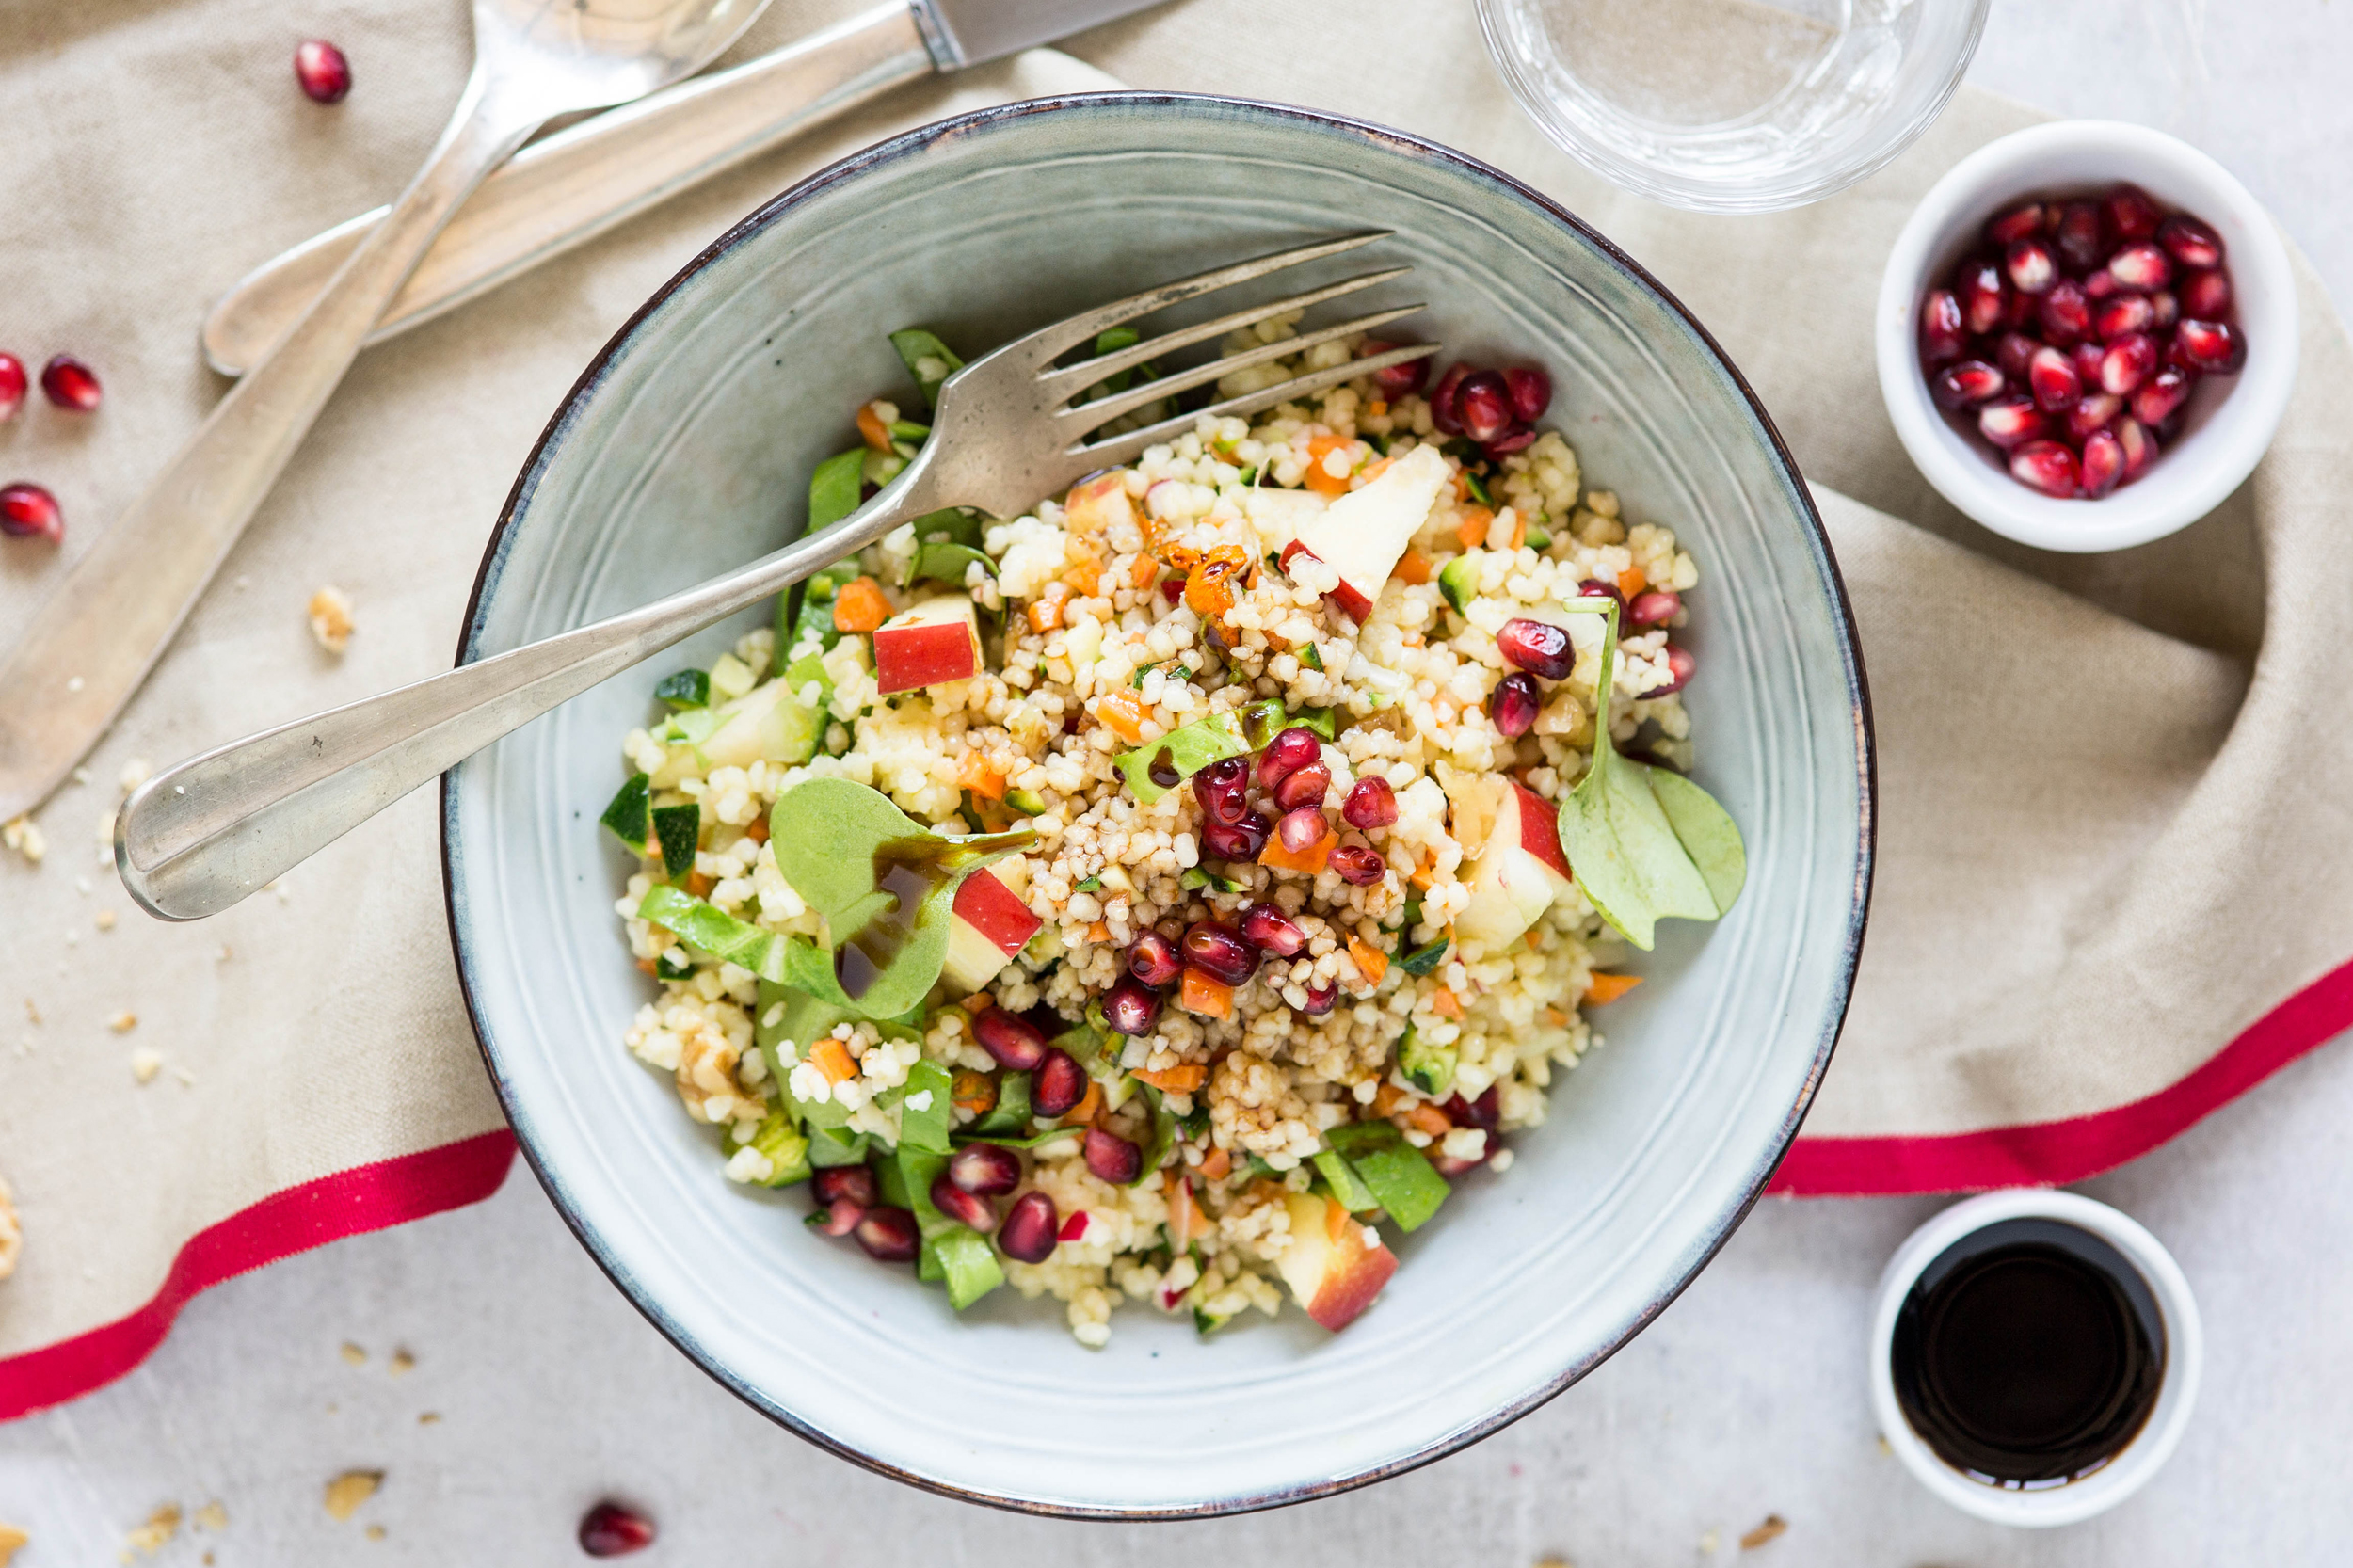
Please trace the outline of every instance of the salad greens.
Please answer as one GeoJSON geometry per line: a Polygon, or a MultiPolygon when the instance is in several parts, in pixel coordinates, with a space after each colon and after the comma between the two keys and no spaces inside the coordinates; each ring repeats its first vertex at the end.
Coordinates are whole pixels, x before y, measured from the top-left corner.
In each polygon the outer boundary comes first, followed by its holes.
{"type": "Polygon", "coordinates": [[[1410,1233],[1434,1214],[1452,1189],[1421,1151],[1408,1144],[1396,1127],[1385,1119],[1336,1126],[1325,1135],[1332,1150],[1344,1160],[1368,1192],[1401,1227],[1410,1233]]]}
{"type": "Polygon", "coordinates": [[[868,449],[861,446],[821,462],[810,475],[807,528],[811,534],[851,516],[861,504],[864,463],[868,449]]]}
{"type": "Polygon", "coordinates": [[[677,672],[663,680],[653,692],[656,698],[673,711],[709,706],[712,680],[708,671],[691,668],[677,672]]]}
{"type": "Polygon", "coordinates": [[[928,407],[935,399],[939,386],[965,363],[935,333],[921,328],[910,328],[889,333],[889,341],[908,371],[916,379],[920,392],[928,407]]]}

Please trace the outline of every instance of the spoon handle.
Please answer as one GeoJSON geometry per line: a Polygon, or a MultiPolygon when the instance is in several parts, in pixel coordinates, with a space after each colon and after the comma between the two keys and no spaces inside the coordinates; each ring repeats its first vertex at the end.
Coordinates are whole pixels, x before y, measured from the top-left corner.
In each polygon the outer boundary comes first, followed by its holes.
{"type": "Polygon", "coordinates": [[[422,784],[530,720],[696,632],[796,582],[939,506],[928,446],[885,490],[851,518],[735,570],[619,616],[456,667],[449,672],[229,744],[155,776],[131,795],[117,818],[115,854],[123,885],[148,912],[168,920],[194,920],[231,906],[422,784]]]}
{"type": "Polygon", "coordinates": [[[483,74],[476,72],[432,155],[382,223],[248,375],[227,393],[143,493],[67,572],[0,668],[0,820],[39,806],[101,735],[138,686],[279,476],[347,370],[374,323],[466,194],[522,140],[532,127],[489,111],[483,74]]]}

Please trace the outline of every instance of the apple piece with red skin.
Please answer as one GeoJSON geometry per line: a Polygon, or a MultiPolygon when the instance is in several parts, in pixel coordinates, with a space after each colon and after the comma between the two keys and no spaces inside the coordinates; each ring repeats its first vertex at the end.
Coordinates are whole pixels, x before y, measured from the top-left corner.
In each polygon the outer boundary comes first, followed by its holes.
{"type": "Polygon", "coordinates": [[[1333,568],[1341,583],[1331,598],[1358,621],[1365,619],[1406,549],[1453,479],[1453,469],[1434,447],[1423,445],[1390,462],[1374,479],[1335,500],[1323,510],[1306,517],[1300,526],[1294,549],[1285,550],[1284,562],[1301,551],[1333,568]]]}
{"type": "MultiPolygon", "coordinates": [[[[1343,579],[1326,597],[1353,620],[1361,623],[1371,616],[1372,602],[1343,579]]],[[[1312,560],[1321,560],[1301,541],[1295,539],[1283,549],[1278,563],[1288,573],[1294,559],[1303,556],[1312,560]]]]}
{"type": "Polygon", "coordinates": [[[984,668],[974,606],[967,595],[940,595],[920,602],[885,622],[872,633],[878,695],[888,695],[971,678],[984,668]]]}
{"type": "Polygon", "coordinates": [[[966,877],[952,902],[950,938],[942,975],[951,984],[968,993],[982,989],[1026,944],[1044,923],[995,873],[984,868],[966,877]]]}
{"type": "Polygon", "coordinates": [[[1125,486],[1129,470],[1116,469],[1091,477],[1071,488],[1064,500],[1065,526],[1075,535],[1100,535],[1117,524],[1136,524],[1136,511],[1125,486]]]}
{"type": "Polygon", "coordinates": [[[1560,843],[1554,809],[1538,795],[1513,780],[1508,784],[1497,805],[1495,824],[1476,859],[1463,878],[1469,888],[1469,898],[1454,922],[1457,937],[1496,952],[1526,932],[1573,883],[1569,865],[1560,843]]]}
{"type": "Polygon", "coordinates": [[[1308,1316],[1326,1330],[1340,1331],[1369,1307],[1399,1267],[1396,1256],[1377,1241],[1366,1242],[1367,1227],[1334,1201],[1315,1193],[1289,1192],[1284,1199],[1289,1217],[1289,1236],[1276,1261],[1278,1272],[1308,1316]]]}

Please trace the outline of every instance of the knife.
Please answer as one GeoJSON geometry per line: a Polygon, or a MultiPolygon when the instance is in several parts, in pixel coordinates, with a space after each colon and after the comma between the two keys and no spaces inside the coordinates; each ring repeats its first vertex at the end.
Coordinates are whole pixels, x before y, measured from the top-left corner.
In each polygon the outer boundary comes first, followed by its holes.
{"type": "MultiPolygon", "coordinates": [[[[1144,8],[1154,0],[893,0],[824,32],[729,71],[696,79],[582,121],[528,148],[481,184],[443,232],[370,342],[452,307],[661,199],[904,81],[1001,56],[1144,8]]],[[[170,642],[192,598],[184,578],[127,572],[106,585],[106,644],[93,642],[91,615],[37,613],[33,628],[0,658],[0,823],[39,808],[115,720],[170,642]]],[[[253,365],[384,216],[383,208],[330,231],[253,274],[217,308],[206,332],[208,357],[226,371],[253,365]],[[214,346],[214,326],[225,328],[220,349],[214,346]]]]}
{"type": "MultiPolygon", "coordinates": [[[[523,150],[479,188],[451,222],[369,338],[371,344],[452,309],[651,205],[911,79],[983,63],[1144,8],[1152,0],[892,0],[819,33],[728,71],[696,79],[579,122],[523,150]]],[[[318,234],[261,266],[229,290],[207,315],[201,339],[206,360],[223,375],[241,375],[301,311],[383,215],[381,207],[318,234]]]]}

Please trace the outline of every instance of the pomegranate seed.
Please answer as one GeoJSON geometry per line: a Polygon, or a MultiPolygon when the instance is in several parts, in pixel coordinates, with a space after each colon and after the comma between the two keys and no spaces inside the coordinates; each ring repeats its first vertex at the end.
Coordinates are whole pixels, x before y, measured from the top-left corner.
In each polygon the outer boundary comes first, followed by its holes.
{"type": "Polygon", "coordinates": [[[1090,1128],[1084,1137],[1083,1158],[1089,1171],[1099,1179],[1113,1185],[1125,1185],[1135,1180],[1141,1174],[1143,1153],[1138,1144],[1099,1128],[1090,1128]]]}
{"type": "MultiPolygon", "coordinates": [[[[1385,367],[1371,374],[1376,387],[1385,398],[1394,402],[1421,389],[1429,368],[1429,360],[1425,358],[1385,367]]],[[[1394,344],[1368,338],[1358,347],[1358,358],[1371,358],[1396,347],[1394,344]]]]}
{"type": "Polygon", "coordinates": [[[2104,344],[2089,341],[2075,345],[2073,351],[2073,360],[2079,377],[2087,387],[2097,386],[2099,379],[2100,365],[2105,351],[2104,344]]]}
{"type": "Polygon", "coordinates": [[[1343,844],[1333,849],[1327,864],[1331,870],[1353,886],[1372,886],[1381,882],[1387,870],[1386,862],[1377,851],[1364,845],[1343,844]]]}
{"type": "Polygon", "coordinates": [[[2010,243],[2005,257],[2005,271],[2013,289],[2021,296],[2040,296],[2052,287],[2058,279],[2057,265],[2049,248],[2040,238],[2025,238],[2010,243]]]}
{"type": "Polygon", "coordinates": [[[1959,300],[1951,290],[1931,290],[1923,301],[1920,327],[1922,355],[1931,368],[1961,357],[1964,346],[1962,314],[1959,300]]]}
{"type": "Polygon", "coordinates": [[[2038,200],[2031,200],[1989,220],[1986,232],[1991,243],[2006,247],[2022,239],[2040,234],[2046,226],[2047,213],[2044,204],[2038,200]]]}
{"type": "Polygon", "coordinates": [[[988,1198],[964,1190],[952,1181],[944,1171],[935,1177],[930,1189],[931,1202],[943,1215],[977,1232],[987,1234],[998,1226],[998,1215],[988,1198]]]}
{"type": "Polygon", "coordinates": [[[1243,914],[1240,929],[1243,938],[1262,951],[1279,957],[1293,957],[1305,948],[1307,939],[1305,933],[1277,906],[1270,903],[1260,902],[1251,905],[1243,914]]]}
{"type": "Polygon", "coordinates": [[[2101,360],[2100,384],[2104,391],[2120,396],[2131,393],[2154,371],[2159,360],[2155,342],[2145,333],[2128,332],[2109,342],[2101,360]]]}
{"type": "MultiPolygon", "coordinates": [[[[2008,383],[2003,371],[1979,360],[1965,360],[1943,369],[1931,381],[1931,396],[1943,408],[1955,410],[1978,405],[2001,394],[2008,383]]],[[[2004,340],[2006,344],[2009,338],[2024,335],[2009,334],[2004,340]]],[[[2044,353],[2056,351],[2043,348],[2044,353]]]]}
{"type": "Polygon", "coordinates": [[[1508,430],[1501,436],[1485,443],[1482,449],[1487,457],[1497,460],[1532,445],[1537,438],[1537,433],[1531,425],[1518,424],[1508,430]]]}
{"type": "Polygon", "coordinates": [[[597,1503],[583,1516],[577,1531],[580,1547],[590,1556],[602,1558],[623,1555],[649,1546],[657,1535],[652,1520],[618,1503],[607,1500],[597,1503]]]}
{"type": "Polygon", "coordinates": [[[2121,241],[2127,243],[2145,240],[2154,235],[2160,225],[2161,214],[2153,200],[2138,186],[2126,183],[2113,187],[2105,200],[2105,214],[2109,227],[2121,241]]]}
{"type": "Polygon", "coordinates": [[[1181,961],[1175,943],[1158,932],[1146,931],[1137,936],[1128,949],[1128,967],[1130,975],[1144,984],[1153,987],[1164,986],[1176,979],[1181,968],[1181,961]]]}
{"type": "Polygon", "coordinates": [[[2063,412],[2074,407],[2081,397],[2083,387],[2069,355],[2059,348],[2046,346],[2037,351],[2030,363],[2029,383],[2038,407],[2047,412],[2063,412]]]}
{"type": "Polygon", "coordinates": [[[1578,597],[1596,597],[1609,599],[1616,601],[1622,611],[1625,603],[1624,595],[1613,583],[1598,579],[1586,579],[1578,584],[1578,597]]]}
{"type": "Polygon", "coordinates": [[[914,1217],[906,1208],[886,1206],[870,1208],[857,1223],[853,1233],[855,1240],[872,1257],[883,1262],[906,1262],[915,1258],[920,1241],[920,1232],[914,1217]]]}
{"type": "Polygon", "coordinates": [[[1229,824],[1212,822],[1204,823],[1202,830],[1202,844],[1213,858],[1225,860],[1242,861],[1255,860],[1265,846],[1272,833],[1272,824],[1262,812],[1250,811],[1241,822],[1229,824]]]}
{"type": "MultiPolygon", "coordinates": [[[[1367,831],[1395,824],[1400,814],[1394,791],[1385,778],[1369,775],[1355,780],[1344,801],[1341,809],[1342,818],[1352,827],[1367,831]]],[[[1515,678],[1506,677],[1507,682],[1515,678]]]]}
{"type": "Polygon", "coordinates": [[[2014,478],[2054,498],[2072,498],[2079,492],[2078,471],[2075,456],[2065,445],[2054,440],[2032,440],[2021,446],[2010,456],[2009,470],[2014,478]]]}
{"type": "Polygon", "coordinates": [[[26,393],[28,383],[27,371],[22,360],[12,354],[0,352],[0,424],[13,418],[21,407],[26,393]]]}
{"type": "Polygon", "coordinates": [[[1996,446],[2006,450],[2041,435],[2046,425],[2045,418],[2036,408],[2032,398],[2023,393],[2014,393],[1983,406],[1978,412],[1979,432],[1996,446]]]}
{"type": "Polygon", "coordinates": [[[1321,985],[1309,988],[1303,1012],[1309,1016],[1322,1016],[1332,1012],[1337,1004],[1338,990],[1336,983],[1327,983],[1321,985]]]}
{"type": "Polygon", "coordinates": [[[2155,437],[2131,416],[2125,416],[2119,421],[2114,430],[2124,456],[2123,482],[2130,483],[2144,474],[2159,454],[2159,444],[2155,437]]]}
{"type": "Polygon", "coordinates": [[[1671,590],[1650,590],[1636,596],[1627,610],[1627,622],[1636,629],[1645,629],[1665,623],[1681,611],[1680,596],[1671,590]]]}
{"type": "Polygon", "coordinates": [[[1017,1015],[992,1006],[976,1016],[971,1025],[976,1039],[1000,1065],[1016,1072],[1034,1069],[1048,1051],[1047,1040],[1039,1029],[1017,1015]]]}
{"type": "Polygon", "coordinates": [[[352,80],[347,59],[336,45],[324,40],[309,40],[298,44],[294,56],[295,72],[302,91],[313,101],[325,104],[340,102],[348,94],[352,80]]]}
{"type": "Polygon", "coordinates": [[[2185,268],[2204,270],[2219,267],[2223,257],[2223,243],[2217,232],[2201,220],[2186,214],[2176,214],[2165,219],[2156,231],[2155,240],[2172,259],[2185,268]]]}
{"type": "Polygon", "coordinates": [[[2083,494],[2089,499],[2097,499],[2111,492],[2121,480],[2124,464],[2122,447],[2112,432],[2101,429],[2085,440],[2080,465],[2080,478],[2083,494]]]}
{"type": "Polygon", "coordinates": [[[2007,300],[2007,289],[2000,267],[1991,259],[1980,259],[1964,265],[1955,287],[1961,307],[1965,328],[1971,335],[1982,336],[1993,332],[2002,321],[2007,300]]]}
{"type": "Polygon", "coordinates": [[[96,410],[103,395],[100,383],[93,370],[85,363],[70,356],[61,354],[52,357],[43,367],[40,376],[42,390],[51,403],[60,408],[80,412],[96,410]]]}
{"type": "Polygon", "coordinates": [[[867,1211],[865,1206],[847,1198],[837,1198],[810,1216],[809,1224],[823,1234],[836,1238],[851,1235],[867,1211]]]}
{"type": "Polygon", "coordinates": [[[1331,770],[1318,760],[1300,767],[1284,777],[1273,787],[1273,796],[1275,807],[1280,810],[1292,813],[1304,808],[1321,805],[1331,784],[1331,770]]]}
{"type": "Polygon", "coordinates": [[[1321,759],[1321,742],[1314,731],[1301,725],[1287,728],[1273,738],[1260,755],[1257,775],[1261,787],[1271,790],[1296,770],[1321,759]]]}
{"type": "MultiPolygon", "coordinates": [[[[2170,290],[2160,290],[2149,296],[2152,311],[2152,329],[2161,330],[2172,328],[2182,314],[2177,295],[2170,290]]],[[[2196,276],[2217,276],[2212,273],[2196,276]]]]}
{"type": "Polygon", "coordinates": [[[2083,281],[2087,297],[2096,301],[2111,296],[2121,290],[2121,286],[2105,266],[2087,274],[2083,281]]]}
{"type": "Polygon", "coordinates": [[[2185,319],[2179,324],[2174,342],[2178,356],[2192,368],[2208,374],[2233,374],[2244,367],[2247,350],[2245,338],[2228,324],[2198,319],[2185,319]]]}
{"type": "Polygon", "coordinates": [[[1463,433],[1459,413],[1457,394],[1462,384],[1472,372],[1468,365],[1457,363],[1447,370],[1430,394],[1429,400],[1434,427],[1442,434],[1458,435],[1463,433]]]}
{"type": "MultiPolygon", "coordinates": [[[[1229,985],[1241,985],[1253,976],[1259,964],[1259,953],[1233,927],[1213,920],[1197,921],[1185,932],[1181,945],[1187,966],[1229,985]]],[[[1318,838],[1321,837],[1320,813],[1318,838]]]]}
{"type": "Polygon", "coordinates": [[[1214,820],[1229,824],[1240,821],[1248,809],[1246,792],[1250,770],[1245,760],[1235,757],[1223,759],[1195,772],[1192,778],[1193,792],[1206,813],[1214,820]]]}
{"type": "Polygon", "coordinates": [[[2147,332],[2154,323],[2154,310],[2148,296],[2136,293],[2124,293],[2113,296],[2102,303],[2093,319],[2094,334],[2105,342],[2130,332],[2147,332]]]}
{"type": "Polygon", "coordinates": [[[2165,287],[2172,280],[2172,263],[2164,251],[2153,244],[2141,243],[2127,246],[2109,259],[2106,271],[2124,288],[2149,292],[2165,287]]]}
{"type": "Polygon", "coordinates": [[[2035,351],[2042,345],[2038,339],[2023,332],[2007,331],[1998,340],[1995,358],[1995,363],[2009,382],[2023,385],[2026,377],[2029,361],[2035,351]]]}
{"type": "Polygon", "coordinates": [[[1171,577],[1160,582],[1159,587],[1165,600],[1173,605],[1180,601],[1184,591],[1185,583],[1183,577],[1171,577]]]}
{"type": "Polygon", "coordinates": [[[1641,694],[1646,698],[1657,698],[1681,691],[1689,682],[1695,671],[1697,660],[1688,649],[1670,643],[1665,648],[1664,655],[1670,670],[1670,679],[1663,684],[1653,687],[1641,694]]]}
{"type": "Polygon", "coordinates": [[[2105,428],[2123,408],[2123,399],[2102,392],[2094,392],[2083,397],[2067,414],[2066,424],[2070,438],[2079,442],[2096,431],[2105,428]]]}
{"type": "Polygon", "coordinates": [[[997,1235],[997,1244],[1006,1256],[1019,1262],[1032,1264],[1043,1263],[1056,1248],[1061,1221],[1054,1201],[1044,1192],[1032,1191],[1016,1199],[1006,1213],[997,1235]]]}
{"type": "Polygon", "coordinates": [[[54,495],[43,487],[28,482],[16,482],[0,488],[0,534],[20,537],[40,537],[55,543],[62,540],[63,525],[61,510],[54,495]]]}
{"type": "Polygon", "coordinates": [[[1295,854],[1305,853],[1322,840],[1329,828],[1319,806],[1306,806],[1292,810],[1280,817],[1275,825],[1275,836],[1284,848],[1295,854]]]}
{"type": "Polygon", "coordinates": [[[1463,433],[1475,442],[1491,441],[1510,427],[1513,420],[1512,399],[1505,378],[1495,371],[1479,371],[1465,379],[1456,392],[1456,408],[1463,433]]]}
{"type": "Polygon", "coordinates": [[[993,1144],[972,1144],[956,1150],[946,1165],[946,1177],[965,1192],[985,1196],[1001,1195],[1018,1184],[1022,1171],[1019,1159],[1012,1150],[993,1144]]]}
{"type": "Polygon", "coordinates": [[[2157,426],[2172,415],[2187,398],[2192,386],[2191,376],[2178,367],[2168,365],[2160,368],[2133,395],[2131,402],[2133,416],[2144,425],[2157,426]]]}
{"type": "Polygon", "coordinates": [[[878,1201],[877,1179],[870,1167],[861,1164],[821,1168],[812,1175],[811,1194],[820,1205],[828,1206],[845,1199],[863,1208],[878,1201]]]}
{"type": "Polygon", "coordinates": [[[1468,1126],[1490,1131],[1497,1129],[1500,1122],[1499,1085],[1492,1084],[1474,1101],[1465,1101],[1459,1093],[1452,1096],[1441,1108],[1450,1122],[1457,1126],[1468,1126]]]}
{"type": "Polygon", "coordinates": [[[1507,662],[1542,679],[1563,680],[1574,666],[1575,651],[1565,629],[1549,623],[1517,616],[1506,622],[1497,635],[1498,650],[1507,662]]]}
{"type": "Polygon", "coordinates": [[[1159,996],[1147,984],[1131,974],[1120,977],[1105,995],[1102,1004],[1106,1023],[1117,1033],[1138,1038],[1150,1033],[1156,1022],[1160,1004],[1159,996]]]}
{"type": "Polygon", "coordinates": [[[2096,269],[2105,252],[2099,208],[2089,200],[2069,201],[2061,211],[2055,237],[2055,248],[2062,263],[2073,272],[2082,274],[2096,269]]]}
{"type": "Polygon", "coordinates": [[[2229,312],[2232,301],[2232,290],[2227,273],[2216,270],[2196,272],[2184,280],[2180,293],[2180,310],[2186,317],[2209,321],[2220,320],[2229,312]]]}
{"type": "Polygon", "coordinates": [[[2012,291],[2006,296],[2001,323],[2006,328],[2021,329],[2030,328],[2035,324],[2040,305],[2040,295],[2012,291]]]}
{"type": "Polygon", "coordinates": [[[1056,1048],[1048,1048],[1034,1071],[1032,1087],[1032,1104],[1036,1114],[1048,1117],[1058,1117],[1067,1113],[1084,1098],[1088,1088],[1088,1078],[1083,1068],[1067,1052],[1056,1048]]]}
{"type": "Polygon", "coordinates": [[[2047,342],[2065,348],[2091,334],[2092,327],[2091,304],[2079,283],[2070,279],[2060,279],[2042,296],[2039,308],[2039,316],[2047,342]]]}
{"type": "Polygon", "coordinates": [[[1529,732],[1541,710],[1541,694],[1535,679],[1528,674],[1515,672],[1503,678],[1497,684],[1491,705],[1491,716],[1498,731],[1506,737],[1514,739],[1529,732]]]}
{"type": "Polygon", "coordinates": [[[1545,413],[1552,398],[1553,390],[1549,375],[1541,369],[1518,368],[1506,371],[1504,376],[1513,412],[1521,422],[1531,424],[1545,413]]]}

